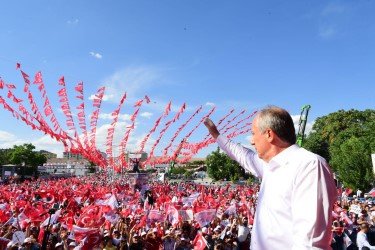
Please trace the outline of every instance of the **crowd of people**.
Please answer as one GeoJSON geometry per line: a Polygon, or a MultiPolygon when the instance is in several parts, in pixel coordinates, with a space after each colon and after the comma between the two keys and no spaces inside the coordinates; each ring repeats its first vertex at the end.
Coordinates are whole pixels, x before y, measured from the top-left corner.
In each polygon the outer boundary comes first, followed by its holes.
{"type": "MultiPolygon", "coordinates": [[[[251,232],[259,188],[257,184],[251,186],[189,183],[183,182],[177,183],[159,182],[150,175],[149,181],[139,188],[132,183],[131,178],[110,179],[105,175],[90,177],[76,177],[67,179],[27,181],[21,184],[11,183],[0,186],[1,197],[0,202],[0,249],[40,249],[44,243],[47,249],[200,249],[250,249],[251,232]]],[[[357,239],[369,242],[370,246],[375,244],[375,207],[369,199],[362,202],[357,198],[350,200],[344,197],[336,203],[332,213],[335,219],[332,226],[332,249],[357,249],[357,239]]]]}
{"type": "Polygon", "coordinates": [[[0,235],[1,249],[40,249],[44,239],[47,249],[184,249],[208,249],[249,249],[251,227],[258,186],[211,185],[207,184],[158,182],[150,178],[148,183],[139,188],[126,177],[112,181],[105,174],[93,177],[84,177],[54,180],[43,180],[27,181],[21,184],[10,183],[0,186],[0,218],[1,226],[0,235]]]}

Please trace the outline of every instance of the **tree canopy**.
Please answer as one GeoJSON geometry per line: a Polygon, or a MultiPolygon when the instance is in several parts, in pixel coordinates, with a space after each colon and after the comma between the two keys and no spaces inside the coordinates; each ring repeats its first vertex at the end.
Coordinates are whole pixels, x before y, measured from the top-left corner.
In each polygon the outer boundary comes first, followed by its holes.
{"type": "Polygon", "coordinates": [[[17,165],[23,165],[32,167],[36,167],[46,162],[47,160],[45,156],[35,151],[34,152],[35,146],[31,144],[24,144],[22,145],[14,145],[12,149],[4,150],[3,151],[8,153],[4,154],[4,158],[0,158],[2,159],[0,160],[5,162],[0,162],[1,164],[5,164],[10,163],[17,165]]]}
{"type": "Polygon", "coordinates": [[[221,153],[219,148],[207,156],[206,160],[207,172],[210,178],[216,181],[225,179],[229,181],[236,181],[240,179],[240,177],[247,179],[250,175],[246,173],[244,169],[234,160],[222,152],[221,153]]]}
{"type": "Polygon", "coordinates": [[[313,126],[313,130],[306,139],[304,147],[324,157],[328,161],[340,180],[345,186],[356,189],[368,190],[373,184],[374,180],[374,176],[372,168],[371,153],[375,153],[375,110],[369,109],[362,111],[352,109],[347,111],[340,110],[317,119],[313,126]]]}

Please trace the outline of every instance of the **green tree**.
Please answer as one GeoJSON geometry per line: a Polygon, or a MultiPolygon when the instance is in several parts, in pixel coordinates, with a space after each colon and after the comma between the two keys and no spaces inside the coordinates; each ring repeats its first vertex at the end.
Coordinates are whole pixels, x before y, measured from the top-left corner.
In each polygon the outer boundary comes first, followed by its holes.
{"type": "Polygon", "coordinates": [[[373,174],[371,158],[371,153],[368,140],[361,138],[352,137],[337,147],[333,147],[331,150],[332,153],[331,164],[337,168],[337,171],[341,180],[345,186],[357,189],[366,190],[370,189],[374,177],[373,174]]]}
{"type": "Polygon", "coordinates": [[[43,155],[34,151],[35,147],[34,145],[30,144],[22,144],[24,145],[17,146],[17,145],[13,146],[13,148],[10,154],[10,161],[12,164],[29,166],[34,168],[40,165],[41,165],[47,161],[46,157],[43,155]]]}
{"type": "Polygon", "coordinates": [[[10,149],[0,149],[0,165],[2,165],[9,164],[10,162],[10,154],[12,150],[10,149]]]}
{"type": "Polygon", "coordinates": [[[206,160],[207,172],[210,178],[216,181],[226,179],[226,180],[237,181],[241,177],[247,179],[249,176],[239,164],[224,153],[221,153],[219,148],[207,156],[206,160]]]}
{"type": "Polygon", "coordinates": [[[372,172],[371,153],[375,153],[375,110],[371,109],[360,111],[352,109],[347,111],[341,110],[318,118],[314,124],[312,133],[307,137],[305,142],[304,147],[322,156],[327,159],[333,169],[338,175],[339,180],[344,183],[347,187],[358,188],[366,190],[373,184],[374,176],[372,172]]]}

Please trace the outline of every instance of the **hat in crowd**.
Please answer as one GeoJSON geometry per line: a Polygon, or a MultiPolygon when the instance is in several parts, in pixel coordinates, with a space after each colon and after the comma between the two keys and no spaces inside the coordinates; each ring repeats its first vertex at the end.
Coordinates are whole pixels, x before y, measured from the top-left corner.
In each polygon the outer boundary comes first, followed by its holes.
{"type": "Polygon", "coordinates": [[[63,246],[63,243],[62,242],[58,242],[55,246],[56,247],[63,246]]]}
{"type": "Polygon", "coordinates": [[[110,237],[111,236],[110,233],[108,233],[108,232],[104,234],[104,237],[110,237]]]}
{"type": "Polygon", "coordinates": [[[166,229],[165,234],[170,234],[170,230],[167,230],[166,229]]]}
{"type": "Polygon", "coordinates": [[[222,227],[218,226],[213,230],[216,231],[220,231],[222,229],[220,228],[222,227]]]}
{"type": "Polygon", "coordinates": [[[141,233],[141,237],[142,236],[146,235],[146,232],[142,231],[141,233]]]}
{"type": "Polygon", "coordinates": [[[157,231],[158,233],[158,229],[157,228],[153,228],[152,232],[156,233],[157,231]]]}
{"type": "Polygon", "coordinates": [[[181,237],[181,241],[187,241],[187,239],[183,237],[181,237]]]}
{"type": "Polygon", "coordinates": [[[68,246],[74,246],[75,248],[76,244],[75,242],[71,242],[71,244],[70,242],[68,246]]]}
{"type": "Polygon", "coordinates": [[[138,234],[134,234],[133,237],[138,237],[138,234]]]}
{"type": "Polygon", "coordinates": [[[32,238],[28,237],[24,239],[23,243],[31,243],[32,242],[32,238]]]}
{"type": "Polygon", "coordinates": [[[202,229],[202,233],[206,234],[208,231],[207,227],[203,227],[202,229]]]}
{"type": "Polygon", "coordinates": [[[108,234],[110,232],[108,230],[104,230],[103,233],[104,234],[108,234]]]}

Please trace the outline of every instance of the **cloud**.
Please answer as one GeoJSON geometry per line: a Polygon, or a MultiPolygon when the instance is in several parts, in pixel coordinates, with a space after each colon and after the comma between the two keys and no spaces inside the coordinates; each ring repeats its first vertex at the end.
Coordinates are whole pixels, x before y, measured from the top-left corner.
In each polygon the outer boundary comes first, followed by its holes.
{"type": "MultiPolygon", "coordinates": [[[[108,120],[113,120],[113,117],[111,113],[100,113],[99,115],[99,119],[108,120]]],[[[118,116],[118,120],[123,121],[130,121],[131,115],[127,114],[119,114],[118,116]]]]}
{"type": "Polygon", "coordinates": [[[6,131],[0,131],[0,142],[8,142],[13,141],[17,138],[16,137],[15,135],[10,133],[6,131]]]}
{"type": "Polygon", "coordinates": [[[58,155],[58,157],[62,157],[63,147],[62,143],[57,142],[47,135],[43,135],[42,137],[36,139],[26,138],[23,139],[19,138],[15,135],[6,131],[0,131],[0,148],[13,148],[14,145],[22,145],[26,143],[30,143],[34,145],[35,146],[35,150],[39,151],[40,150],[46,150],[50,152],[52,152],[58,155]]]}
{"type": "Polygon", "coordinates": [[[321,12],[321,15],[324,16],[336,14],[340,14],[344,12],[346,9],[347,8],[343,5],[340,5],[336,3],[331,3],[326,6],[325,6],[321,12]]]}
{"type": "Polygon", "coordinates": [[[68,19],[67,24],[71,25],[75,25],[79,23],[79,19],[75,18],[76,19],[69,20],[68,19]]]}
{"type": "Polygon", "coordinates": [[[135,67],[127,67],[123,69],[117,71],[103,80],[106,90],[107,95],[115,97],[110,101],[118,102],[125,91],[127,93],[127,97],[128,101],[134,101],[137,97],[147,95],[146,91],[159,85],[160,85],[162,79],[160,70],[154,67],[142,66],[135,67]]]}
{"type": "Polygon", "coordinates": [[[329,39],[334,37],[338,35],[340,30],[343,30],[340,27],[343,20],[342,18],[344,12],[348,12],[349,8],[349,5],[345,5],[336,3],[330,3],[323,7],[323,9],[319,12],[317,17],[319,21],[318,28],[318,36],[321,38],[325,39],[329,39]]]}
{"type": "MultiPolygon", "coordinates": [[[[305,131],[305,134],[306,136],[309,135],[312,130],[313,125],[315,122],[315,120],[311,121],[306,123],[305,131]]],[[[298,133],[299,125],[299,123],[300,115],[292,115],[292,117],[294,125],[296,132],[297,133],[298,133]]]]}
{"type": "MultiPolygon", "coordinates": [[[[126,121],[122,122],[118,122],[116,126],[113,138],[113,142],[112,146],[114,154],[115,157],[119,155],[120,147],[119,148],[120,143],[124,136],[124,135],[131,123],[126,121]]],[[[126,151],[133,151],[138,150],[140,145],[141,141],[145,138],[146,134],[137,132],[137,122],[135,128],[131,133],[128,141],[126,147],[126,151]]],[[[107,132],[111,124],[104,124],[97,128],[96,138],[96,142],[98,146],[99,150],[105,152],[106,148],[107,132]]],[[[145,151],[148,152],[150,151],[151,147],[155,141],[151,136],[145,146],[145,151]]]]}
{"type": "Polygon", "coordinates": [[[334,37],[337,33],[337,31],[334,27],[330,26],[327,26],[329,27],[320,27],[318,36],[325,39],[327,39],[334,37]]]}
{"type": "Polygon", "coordinates": [[[153,113],[149,112],[143,112],[139,115],[142,117],[146,117],[144,118],[150,119],[151,117],[152,115],[153,117],[153,113]]]}
{"type": "MultiPolygon", "coordinates": [[[[108,95],[104,94],[102,100],[103,101],[107,101],[112,99],[115,97],[112,95],[108,95]]],[[[93,94],[87,99],[92,100],[93,100],[97,98],[95,95],[96,94],[93,94]]]]}
{"type": "Polygon", "coordinates": [[[215,103],[211,102],[206,102],[205,106],[206,105],[207,106],[211,106],[211,107],[215,106],[215,103]]]}
{"type": "Polygon", "coordinates": [[[53,139],[49,136],[48,135],[44,135],[44,136],[30,142],[36,147],[36,150],[44,150],[57,154],[57,157],[62,157],[64,148],[62,143],[57,141],[53,139]]]}
{"type": "Polygon", "coordinates": [[[89,54],[97,59],[102,59],[102,55],[96,52],[89,52],[89,54]]]}

